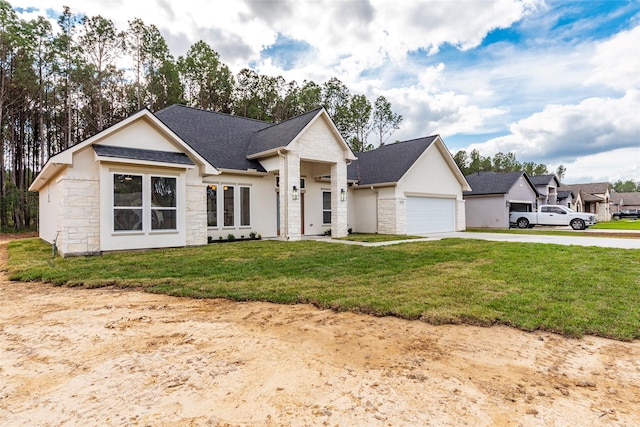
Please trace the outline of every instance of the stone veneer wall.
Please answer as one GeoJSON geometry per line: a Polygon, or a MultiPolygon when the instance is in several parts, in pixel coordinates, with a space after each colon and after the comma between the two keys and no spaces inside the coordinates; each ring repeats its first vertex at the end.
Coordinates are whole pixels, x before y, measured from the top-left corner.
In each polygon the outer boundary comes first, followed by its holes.
{"type": "Polygon", "coordinates": [[[347,201],[341,201],[341,192],[345,191],[345,197],[348,197],[346,193],[347,189],[346,185],[347,179],[347,169],[346,162],[340,162],[338,163],[334,163],[331,167],[331,192],[332,204],[331,209],[331,233],[332,237],[344,237],[348,235],[348,208],[347,201]]]}
{"type": "Polygon", "coordinates": [[[455,231],[466,231],[466,218],[465,207],[466,203],[465,200],[456,200],[456,227],[455,231]]]}
{"type": "Polygon", "coordinates": [[[57,180],[59,192],[58,203],[58,232],[57,245],[59,254],[63,256],[96,254],[100,253],[100,187],[98,178],[83,178],[67,176],[63,176],[57,180]]]}
{"type": "Polygon", "coordinates": [[[206,184],[200,184],[194,185],[186,184],[186,223],[185,227],[186,239],[186,246],[192,246],[203,245],[207,244],[207,212],[206,189],[206,184]]]}
{"type": "Polygon", "coordinates": [[[378,233],[383,234],[406,234],[406,199],[401,198],[378,199],[378,233]]]}

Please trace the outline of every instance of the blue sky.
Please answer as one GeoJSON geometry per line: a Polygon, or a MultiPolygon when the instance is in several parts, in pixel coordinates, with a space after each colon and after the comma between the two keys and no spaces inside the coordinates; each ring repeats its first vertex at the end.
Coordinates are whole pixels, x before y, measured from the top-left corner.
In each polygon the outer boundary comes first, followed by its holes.
{"type": "Polygon", "coordinates": [[[100,15],[112,19],[121,30],[135,17],[160,28],[175,56],[184,54],[191,44],[201,39],[209,43],[234,72],[248,66],[263,74],[281,75],[287,80],[323,82],[336,76],[354,93],[365,94],[372,100],[383,94],[392,104],[394,110],[405,118],[392,140],[404,140],[439,133],[451,151],[478,149],[484,156],[513,151],[519,160],[545,163],[553,170],[562,163],[567,169],[565,183],[640,179],[640,0],[580,1],[521,0],[415,1],[255,1],[211,2],[203,0],[183,0],[179,3],[162,0],[13,0],[11,5],[25,9],[24,18],[47,12],[54,17],[67,5],[77,14],[100,15]]]}

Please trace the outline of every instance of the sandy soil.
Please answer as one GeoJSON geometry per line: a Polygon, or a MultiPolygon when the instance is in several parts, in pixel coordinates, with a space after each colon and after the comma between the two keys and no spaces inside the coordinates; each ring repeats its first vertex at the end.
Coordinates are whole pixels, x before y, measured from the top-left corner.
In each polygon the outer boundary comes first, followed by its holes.
{"type": "MultiPolygon", "coordinates": [[[[573,341],[550,333],[526,333],[505,327],[433,326],[419,322],[321,310],[305,305],[286,306],[263,303],[236,303],[223,300],[194,300],[112,289],[92,290],[54,287],[47,284],[8,282],[5,273],[0,280],[0,426],[168,425],[225,426],[335,425],[400,426],[431,425],[512,426],[525,425],[638,425],[640,421],[640,342],[626,343],[591,337],[573,341]]],[[[7,249],[0,245],[0,265],[7,249]]]]}

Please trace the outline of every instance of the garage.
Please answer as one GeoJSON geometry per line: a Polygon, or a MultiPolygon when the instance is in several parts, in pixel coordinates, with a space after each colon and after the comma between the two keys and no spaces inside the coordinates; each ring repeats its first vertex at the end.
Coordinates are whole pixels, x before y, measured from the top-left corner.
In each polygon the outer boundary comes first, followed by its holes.
{"type": "Polygon", "coordinates": [[[407,197],[407,205],[406,209],[407,219],[407,234],[419,234],[443,232],[451,232],[455,231],[455,199],[447,198],[419,197],[407,197]]]}

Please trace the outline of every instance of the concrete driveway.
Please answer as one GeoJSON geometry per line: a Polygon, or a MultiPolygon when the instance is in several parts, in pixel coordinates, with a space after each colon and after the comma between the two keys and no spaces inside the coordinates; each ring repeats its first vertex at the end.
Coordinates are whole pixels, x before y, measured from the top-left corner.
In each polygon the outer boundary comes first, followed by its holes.
{"type": "Polygon", "coordinates": [[[589,237],[589,231],[576,232],[577,236],[559,236],[540,234],[519,234],[497,233],[466,232],[441,233],[425,235],[427,239],[461,238],[477,239],[493,241],[539,243],[565,245],[588,246],[625,249],[640,249],[640,238],[594,237],[589,237]]]}
{"type": "MultiPolygon", "coordinates": [[[[608,248],[629,249],[640,249],[640,238],[636,236],[640,233],[633,231],[626,233],[625,231],[615,230],[615,234],[633,234],[634,237],[625,238],[613,237],[589,237],[590,230],[576,231],[576,236],[558,236],[541,234],[520,234],[498,233],[468,232],[458,232],[426,234],[419,239],[369,243],[332,239],[324,236],[320,237],[314,237],[315,240],[351,245],[372,246],[383,246],[420,241],[428,241],[439,240],[447,238],[459,238],[476,239],[492,241],[515,242],[535,243],[584,246],[591,246],[608,248]]],[[[606,230],[597,230],[598,233],[606,233],[606,230]]],[[[571,230],[568,228],[555,228],[563,230],[571,230]]]]}

